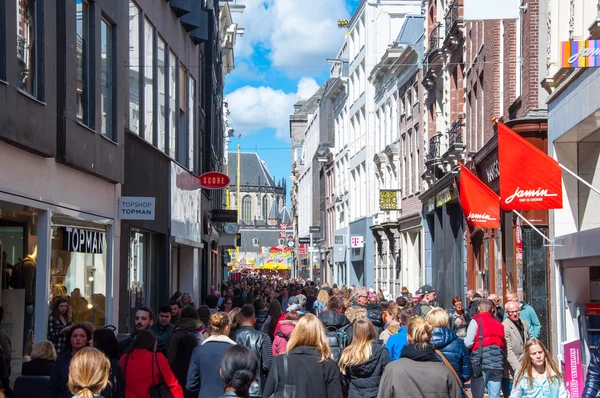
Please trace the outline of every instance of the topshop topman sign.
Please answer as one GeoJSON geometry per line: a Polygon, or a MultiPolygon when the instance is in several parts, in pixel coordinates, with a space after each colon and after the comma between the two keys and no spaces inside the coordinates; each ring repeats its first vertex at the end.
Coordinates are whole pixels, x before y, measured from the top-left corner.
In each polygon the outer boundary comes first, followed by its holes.
{"type": "Polygon", "coordinates": [[[63,250],[71,252],[102,254],[103,252],[105,241],[105,233],[98,231],[79,228],[67,227],[62,227],[63,241],[63,250]]]}
{"type": "Polygon", "coordinates": [[[119,215],[121,220],[155,220],[155,197],[121,197],[119,200],[119,215]]]}

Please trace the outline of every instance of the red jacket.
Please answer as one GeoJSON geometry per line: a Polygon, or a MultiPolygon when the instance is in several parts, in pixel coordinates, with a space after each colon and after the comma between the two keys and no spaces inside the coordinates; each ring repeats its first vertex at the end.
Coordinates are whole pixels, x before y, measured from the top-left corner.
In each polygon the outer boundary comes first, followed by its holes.
{"type": "Polygon", "coordinates": [[[476,315],[472,318],[478,322],[478,330],[474,340],[474,344],[471,351],[474,352],[479,348],[479,326],[481,325],[483,329],[483,347],[493,346],[497,346],[504,350],[505,344],[504,325],[496,319],[488,312],[483,312],[476,315]]]}
{"type": "Polygon", "coordinates": [[[174,398],[183,398],[183,391],[172,371],[164,355],[160,353],[156,354],[146,350],[141,350],[135,349],[129,356],[126,354],[122,356],[120,361],[126,388],[126,398],[150,398],[149,388],[158,384],[162,381],[168,386],[174,398]]]}

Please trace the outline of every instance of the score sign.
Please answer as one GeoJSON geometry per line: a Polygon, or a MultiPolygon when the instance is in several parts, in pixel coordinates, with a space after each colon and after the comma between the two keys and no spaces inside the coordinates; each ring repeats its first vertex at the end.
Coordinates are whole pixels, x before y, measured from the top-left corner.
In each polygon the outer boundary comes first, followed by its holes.
{"type": "Polygon", "coordinates": [[[229,185],[230,180],[228,176],[222,173],[218,172],[209,172],[202,174],[199,178],[201,187],[207,189],[222,189],[229,185]]]}
{"type": "Polygon", "coordinates": [[[351,242],[351,247],[354,248],[360,248],[364,247],[364,240],[363,236],[352,236],[350,240],[351,242]]]}

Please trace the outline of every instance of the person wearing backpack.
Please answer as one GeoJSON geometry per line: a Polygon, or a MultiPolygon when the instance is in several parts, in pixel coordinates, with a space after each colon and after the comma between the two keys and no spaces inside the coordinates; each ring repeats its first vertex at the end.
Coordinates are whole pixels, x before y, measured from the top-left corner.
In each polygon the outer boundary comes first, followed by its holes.
{"type": "Polygon", "coordinates": [[[337,362],[344,348],[352,342],[353,331],[353,327],[349,319],[342,313],[343,309],[343,300],[335,295],[328,300],[326,309],[319,317],[324,326],[326,331],[327,341],[330,346],[333,355],[333,359],[337,362]]]}
{"type": "Polygon", "coordinates": [[[329,300],[329,294],[327,290],[323,289],[321,289],[318,294],[317,298],[313,305],[312,310],[313,314],[318,317],[322,314],[325,310],[326,305],[329,300]]]}

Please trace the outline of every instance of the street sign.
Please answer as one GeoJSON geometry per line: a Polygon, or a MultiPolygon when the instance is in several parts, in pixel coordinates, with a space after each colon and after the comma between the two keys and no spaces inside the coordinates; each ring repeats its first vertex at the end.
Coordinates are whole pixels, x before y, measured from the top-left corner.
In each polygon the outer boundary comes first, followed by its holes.
{"type": "Polygon", "coordinates": [[[155,220],[155,197],[121,197],[119,200],[119,215],[121,220],[155,220]]]}
{"type": "Polygon", "coordinates": [[[211,211],[211,218],[212,222],[217,223],[237,223],[237,219],[238,215],[237,210],[216,209],[211,211]]]}
{"type": "Polygon", "coordinates": [[[316,226],[313,226],[309,227],[309,233],[314,234],[319,234],[320,232],[320,227],[316,226]]]}
{"type": "Polygon", "coordinates": [[[200,184],[202,188],[209,189],[214,189],[216,190],[225,188],[229,184],[230,180],[228,176],[222,173],[218,172],[208,172],[203,174],[199,177],[200,179],[200,184]]]}
{"type": "Polygon", "coordinates": [[[363,236],[352,236],[350,240],[351,242],[351,247],[354,248],[360,248],[364,247],[364,240],[363,236]]]}
{"type": "Polygon", "coordinates": [[[319,248],[317,247],[309,247],[308,250],[309,253],[317,253],[319,252],[319,248]]]}
{"type": "Polygon", "coordinates": [[[303,237],[298,239],[300,245],[301,244],[310,244],[310,237],[303,237]]]}

